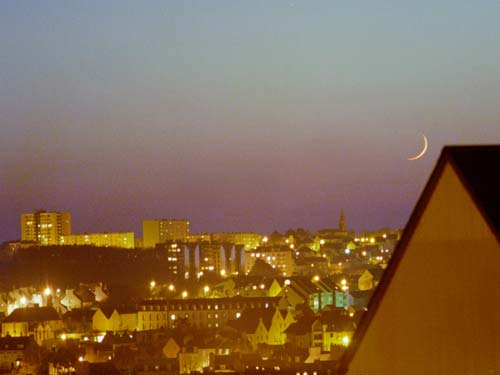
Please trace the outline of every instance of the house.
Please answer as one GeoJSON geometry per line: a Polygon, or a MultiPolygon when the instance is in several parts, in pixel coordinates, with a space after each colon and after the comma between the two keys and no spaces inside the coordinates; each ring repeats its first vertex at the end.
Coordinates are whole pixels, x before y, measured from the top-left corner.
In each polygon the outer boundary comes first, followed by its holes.
{"type": "Polygon", "coordinates": [[[321,290],[307,277],[295,276],[285,280],[285,285],[283,289],[280,294],[286,297],[289,303],[294,307],[301,304],[306,304],[310,306],[313,311],[317,311],[318,307],[314,308],[314,302],[318,300],[318,294],[321,290]]]}
{"type": "Polygon", "coordinates": [[[210,356],[215,353],[215,348],[193,348],[192,351],[181,352],[178,354],[179,364],[179,372],[182,374],[189,374],[193,372],[202,372],[204,367],[209,367],[210,363],[210,356]]]}
{"type": "Polygon", "coordinates": [[[211,295],[209,296],[216,298],[231,297],[236,295],[235,288],[236,283],[235,282],[232,278],[227,278],[212,287],[210,291],[211,295]]]}
{"type": "Polygon", "coordinates": [[[63,323],[56,310],[52,307],[30,307],[26,308],[20,308],[16,309],[3,320],[2,325],[2,337],[8,336],[15,337],[29,336],[33,335],[37,344],[41,345],[46,340],[55,338],[59,332],[61,332],[64,327],[63,323]]]}
{"type": "Polygon", "coordinates": [[[326,279],[324,280],[318,276],[313,277],[295,276],[285,280],[285,285],[280,294],[286,297],[290,304],[294,307],[301,304],[306,304],[315,312],[321,310],[324,306],[336,303],[335,300],[338,294],[344,298],[344,293],[338,289],[332,281],[326,279]]]}
{"type": "Polygon", "coordinates": [[[342,359],[338,370],[339,374],[359,375],[384,374],[491,374],[500,372],[500,295],[496,292],[500,287],[500,146],[451,146],[444,148],[435,168],[420,197],[383,276],[372,298],[348,349],[342,359]],[[488,308],[484,308],[484,301],[488,301],[488,308]]]}
{"type": "Polygon", "coordinates": [[[92,306],[95,301],[95,297],[94,293],[90,289],[90,288],[82,284],[75,289],[67,289],[63,298],[62,297],[59,303],[69,310],[76,308],[88,308],[92,306]]]}
{"type": "Polygon", "coordinates": [[[346,313],[341,314],[329,312],[327,313],[323,313],[319,321],[321,325],[322,339],[322,351],[330,351],[333,346],[342,346],[346,347],[350,343],[357,326],[356,321],[353,316],[351,316],[346,313]]]}
{"type": "Polygon", "coordinates": [[[279,278],[275,277],[249,276],[242,276],[235,278],[234,291],[238,295],[246,297],[273,297],[278,296],[282,288],[279,282],[279,278]]]}
{"type": "Polygon", "coordinates": [[[327,275],[329,272],[329,267],[327,259],[321,256],[317,256],[315,253],[314,256],[301,256],[296,258],[295,261],[296,265],[295,270],[295,275],[305,276],[309,276],[317,274],[322,275],[327,275]]]}
{"type": "Polygon", "coordinates": [[[352,302],[350,306],[348,307],[352,306],[352,305],[360,307],[366,307],[368,304],[373,294],[374,290],[375,289],[369,289],[371,290],[367,290],[353,291],[349,292],[350,298],[351,296],[352,302]]]}
{"type": "Polygon", "coordinates": [[[7,336],[0,338],[0,372],[5,372],[14,370],[18,371],[22,368],[26,369],[38,363],[40,351],[38,346],[32,336],[16,337],[7,336]]]}
{"type": "Polygon", "coordinates": [[[67,332],[74,333],[78,333],[83,334],[92,332],[92,327],[93,315],[95,314],[95,310],[87,309],[81,309],[77,308],[69,311],[65,313],[62,317],[65,327],[67,332]]]}
{"type": "Polygon", "coordinates": [[[303,316],[295,322],[291,324],[284,332],[286,336],[286,340],[290,345],[293,350],[308,350],[312,345],[312,327],[315,321],[317,321],[317,317],[313,316],[303,316]]]}
{"type": "Polygon", "coordinates": [[[137,330],[151,330],[163,328],[175,328],[182,319],[187,319],[192,326],[199,329],[208,328],[221,328],[230,320],[240,315],[244,308],[249,307],[253,308],[260,307],[280,306],[287,302],[281,297],[246,297],[236,296],[227,298],[206,298],[184,299],[154,299],[144,300],[138,305],[137,322],[137,330]]]}
{"type": "Polygon", "coordinates": [[[384,271],[381,267],[374,267],[365,270],[358,279],[358,290],[370,290],[375,288],[378,284],[381,278],[384,271]]]}
{"type": "Polygon", "coordinates": [[[114,332],[127,331],[134,331],[137,326],[137,312],[135,309],[126,307],[101,307],[96,310],[92,318],[92,327],[93,331],[102,332],[106,332],[110,331],[114,332]]]}
{"type": "Polygon", "coordinates": [[[253,349],[256,350],[259,344],[276,345],[283,345],[286,341],[286,335],[284,332],[294,320],[292,314],[287,310],[283,310],[276,307],[271,307],[267,308],[248,308],[243,311],[238,319],[229,322],[229,326],[245,334],[253,349]]]}

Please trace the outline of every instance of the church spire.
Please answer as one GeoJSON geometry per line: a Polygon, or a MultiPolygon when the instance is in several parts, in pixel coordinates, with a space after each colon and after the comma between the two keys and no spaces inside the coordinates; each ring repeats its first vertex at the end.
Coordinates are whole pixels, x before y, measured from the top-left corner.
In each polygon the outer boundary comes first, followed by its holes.
{"type": "Polygon", "coordinates": [[[339,222],[339,230],[343,232],[345,232],[346,231],[345,220],[344,210],[342,208],[341,210],[339,222]]]}

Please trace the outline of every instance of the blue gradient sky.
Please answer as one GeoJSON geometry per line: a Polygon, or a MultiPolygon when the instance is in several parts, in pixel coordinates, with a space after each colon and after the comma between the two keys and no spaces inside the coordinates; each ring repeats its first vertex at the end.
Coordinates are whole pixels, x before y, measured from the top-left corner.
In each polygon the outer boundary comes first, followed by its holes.
{"type": "Polygon", "coordinates": [[[444,144],[471,143],[500,143],[500,3],[496,1],[382,1],[378,2],[302,1],[49,1],[1,1],[0,7],[0,241],[19,238],[19,214],[39,208],[72,212],[74,232],[134,230],[140,237],[142,219],[160,217],[190,218],[193,232],[254,230],[266,232],[300,226],[313,229],[336,226],[341,207],[345,210],[348,227],[358,230],[403,226],[444,144]],[[417,153],[422,146],[421,131],[429,137],[430,147],[424,158],[410,163],[406,158],[417,153]]]}

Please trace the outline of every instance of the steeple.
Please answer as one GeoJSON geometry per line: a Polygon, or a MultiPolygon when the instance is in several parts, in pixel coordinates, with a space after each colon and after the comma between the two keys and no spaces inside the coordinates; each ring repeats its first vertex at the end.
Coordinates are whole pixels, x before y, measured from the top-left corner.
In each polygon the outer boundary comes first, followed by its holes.
{"type": "Polygon", "coordinates": [[[343,232],[345,232],[346,231],[345,220],[344,210],[342,208],[341,210],[339,222],[339,230],[343,232]]]}

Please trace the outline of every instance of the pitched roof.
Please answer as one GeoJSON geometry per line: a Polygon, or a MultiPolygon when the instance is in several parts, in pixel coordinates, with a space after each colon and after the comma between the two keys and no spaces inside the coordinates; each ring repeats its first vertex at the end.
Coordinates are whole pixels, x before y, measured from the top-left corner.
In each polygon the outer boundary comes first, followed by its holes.
{"type": "Polygon", "coordinates": [[[79,285],[79,287],[75,290],[74,291],[74,295],[78,297],[82,302],[94,302],[95,300],[95,296],[92,292],[87,286],[83,285],[79,285]]]}
{"type": "Polygon", "coordinates": [[[70,319],[76,321],[81,321],[85,320],[87,321],[91,321],[94,314],[95,314],[95,310],[91,309],[81,308],[76,308],[78,309],[73,309],[67,312],[63,315],[63,319],[66,320],[70,319]]]}
{"type": "Polygon", "coordinates": [[[50,321],[59,320],[60,318],[56,310],[52,307],[29,307],[25,308],[19,308],[15,309],[12,313],[5,318],[4,322],[33,322],[50,321]]]}
{"type": "Polygon", "coordinates": [[[313,323],[317,320],[317,318],[313,316],[306,316],[301,318],[296,322],[293,323],[283,332],[287,334],[303,335],[309,333],[311,333],[313,323]]]}
{"type": "Polygon", "coordinates": [[[416,228],[439,181],[441,175],[446,165],[450,164],[467,190],[478,209],[494,234],[500,245],[500,145],[483,145],[481,146],[448,146],[444,147],[433,171],[411,215],[398,244],[381,279],[381,280],[372,297],[348,348],[344,354],[338,366],[339,373],[344,374],[348,371],[349,364],[362,340],[390,284],[416,228]]]}
{"type": "Polygon", "coordinates": [[[489,224],[498,237],[500,230],[500,200],[499,196],[500,188],[500,145],[492,146],[464,146],[446,147],[443,151],[442,159],[445,156],[450,161],[478,207],[489,224]]]}
{"type": "Polygon", "coordinates": [[[326,328],[325,330],[328,332],[354,332],[356,328],[356,320],[351,317],[347,315],[331,314],[321,314],[321,322],[326,328]]]}
{"type": "Polygon", "coordinates": [[[372,276],[375,280],[380,280],[380,279],[384,272],[384,271],[385,270],[380,267],[374,267],[372,268],[367,269],[367,270],[372,276]]]}
{"type": "Polygon", "coordinates": [[[248,333],[254,333],[258,326],[260,319],[268,330],[271,325],[273,316],[277,310],[276,308],[245,308],[238,319],[230,321],[230,325],[235,328],[248,333]]]}

